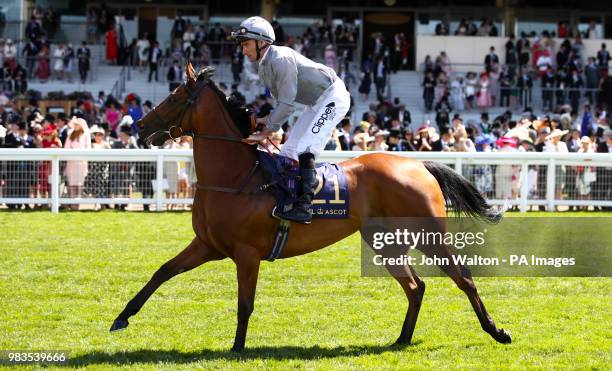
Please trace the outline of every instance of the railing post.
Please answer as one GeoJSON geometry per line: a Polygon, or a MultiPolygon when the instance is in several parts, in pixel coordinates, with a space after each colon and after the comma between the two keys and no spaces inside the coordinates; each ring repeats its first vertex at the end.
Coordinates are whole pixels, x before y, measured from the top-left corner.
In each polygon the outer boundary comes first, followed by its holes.
{"type": "Polygon", "coordinates": [[[528,172],[529,168],[526,160],[523,160],[521,168],[521,172],[520,177],[521,181],[520,198],[520,210],[523,214],[527,212],[527,203],[529,188],[529,184],[528,179],[529,181],[528,172]]]}
{"type": "Polygon", "coordinates": [[[161,213],[163,198],[163,190],[162,186],[163,178],[163,171],[164,159],[162,153],[157,155],[156,178],[156,211],[161,213]]]}
{"type": "Polygon", "coordinates": [[[59,213],[59,188],[60,184],[59,183],[60,179],[59,174],[59,156],[52,156],[51,165],[51,211],[55,214],[59,213]]]}
{"type": "Polygon", "coordinates": [[[554,157],[549,158],[547,173],[547,190],[546,194],[547,204],[547,211],[554,211],[556,182],[555,175],[556,177],[556,162],[554,157]]]}
{"type": "Polygon", "coordinates": [[[456,171],[459,175],[463,175],[462,170],[462,159],[461,157],[457,157],[455,160],[455,173],[456,171]]]}

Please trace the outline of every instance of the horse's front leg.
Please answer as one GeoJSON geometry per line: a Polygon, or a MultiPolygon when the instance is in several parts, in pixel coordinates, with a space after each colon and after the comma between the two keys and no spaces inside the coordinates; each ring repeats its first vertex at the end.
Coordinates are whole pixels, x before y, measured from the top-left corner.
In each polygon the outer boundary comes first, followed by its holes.
{"type": "Polygon", "coordinates": [[[110,329],[111,332],[123,329],[129,325],[128,319],[139,311],[151,295],[165,282],[177,275],[195,268],[209,261],[222,259],[226,257],[216,250],[206,245],[196,236],[191,243],[180,253],[175,257],[168,261],[159,268],[145,286],[137,293],[133,299],[129,301],[125,308],[115,320],[110,329]]]}
{"type": "Polygon", "coordinates": [[[231,351],[239,352],[243,350],[245,346],[246,337],[249,319],[254,309],[254,302],[260,264],[261,258],[257,250],[251,247],[246,246],[237,248],[234,257],[237,269],[238,291],[237,328],[233,347],[231,351]]]}

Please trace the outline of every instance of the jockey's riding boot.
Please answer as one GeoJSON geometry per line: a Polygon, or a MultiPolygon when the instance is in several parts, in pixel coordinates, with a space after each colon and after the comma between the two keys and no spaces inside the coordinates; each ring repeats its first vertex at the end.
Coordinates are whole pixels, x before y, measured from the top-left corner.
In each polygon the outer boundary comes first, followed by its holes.
{"type": "Polygon", "coordinates": [[[278,215],[280,218],[301,223],[308,224],[312,221],[312,201],[314,197],[314,191],[317,185],[317,180],[315,168],[314,155],[306,153],[300,156],[300,160],[301,194],[294,204],[292,209],[286,212],[282,212],[278,215]]]}

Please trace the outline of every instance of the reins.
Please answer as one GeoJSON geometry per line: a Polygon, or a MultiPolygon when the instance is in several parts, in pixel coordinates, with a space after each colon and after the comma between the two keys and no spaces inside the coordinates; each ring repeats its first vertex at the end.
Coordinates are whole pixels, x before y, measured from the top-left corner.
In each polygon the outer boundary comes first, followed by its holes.
{"type": "MultiPolygon", "coordinates": [[[[245,141],[244,138],[230,136],[212,135],[197,133],[193,131],[193,109],[190,110],[188,109],[197,102],[202,92],[207,85],[204,81],[192,92],[184,82],[184,87],[190,92],[190,96],[182,110],[179,117],[178,125],[170,126],[167,132],[171,140],[176,140],[183,136],[190,136],[195,139],[226,141],[251,145],[245,141]],[[189,130],[183,130],[181,125],[188,110],[189,112],[189,130]]],[[[244,191],[260,164],[258,160],[254,165],[245,179],[238,188],[234,188],[202,185],[198,180],[196,187],[200,190],[246,195],[253,195],[264,191],[275,183],[274,182],[262,185],[250,191],[244,191]]],[[[162,127],[169,127],[154,107],[151,111],[157,121],[161,122],[162,127]]],[[[250,132],[254,131],[257,125],[255,115],[250,116],[250,132]]],[[[281,151],[268,137],[267,139],[277,150],[281,151]]],[[[227,119],[228,114],[224,108],[222,110],[227,119]]],[[[264,147],[271,155],[272,153],[268,147],[264,147]]],[[[232,121],[231,116],[228,120],[232,121]]]]}

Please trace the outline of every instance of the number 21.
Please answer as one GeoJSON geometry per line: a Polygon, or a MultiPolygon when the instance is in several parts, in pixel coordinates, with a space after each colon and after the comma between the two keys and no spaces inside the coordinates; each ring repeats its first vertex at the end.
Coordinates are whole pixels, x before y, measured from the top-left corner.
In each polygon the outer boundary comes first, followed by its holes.
{"type": "MultiPolygon", "coordinates": [[[[330,204],[345,204],[345,200],[340,200],[340,194],[339,183],[337,175],[333,175],[330,179],[334,184],[334,192],[335,198],[329,201],[330,204]]],[[[318,185],[314,192],[315,196],[322,190],[323,184],[323,180],[321,176],[317,174],[318,185]]],[[[314,199],[312,204],[324,204],[328,201],[324,199],[314,199]]]]}

